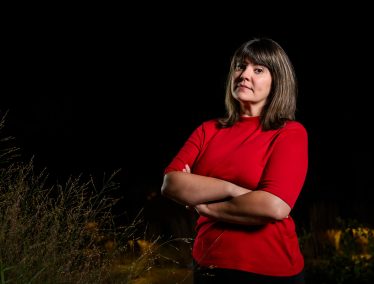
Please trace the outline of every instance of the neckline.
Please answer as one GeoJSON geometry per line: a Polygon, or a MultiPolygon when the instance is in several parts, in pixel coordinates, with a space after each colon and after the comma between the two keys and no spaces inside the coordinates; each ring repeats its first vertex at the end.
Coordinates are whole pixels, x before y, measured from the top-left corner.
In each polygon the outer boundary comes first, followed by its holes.
{"type": "Polygon", "coordinates": [[[259,120],[260,116],[245,116],[241,115],[240,117],[240,121],[248,121],[259,120]]]}

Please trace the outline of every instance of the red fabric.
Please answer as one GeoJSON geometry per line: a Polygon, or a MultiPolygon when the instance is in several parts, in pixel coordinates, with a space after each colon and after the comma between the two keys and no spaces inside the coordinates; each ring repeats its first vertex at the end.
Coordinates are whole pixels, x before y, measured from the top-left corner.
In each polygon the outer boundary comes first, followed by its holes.
{"type": "MultiPolygon", "coordinates": [[[[307,132],[301,124],[295,121],[290,121],[282,128],[277,130],[261,131],[259,117],[244,117],[233,126],[228,128],[218,128],[215,120],[206,121],[194,131],[179,152],[165,170],[165,173],[182,170],[185,164],[191,165],[192,173],[223,179],[252,190],[264,190],[282,198],[292,209],[300,193],[307,173],[308,153],[307,132]]],[[[255,273],[277,276],[284,276],[295,275],[303,269],[304,260],[299,248],[298,239],[296,235],[294,222],[291,217],[286,219],[261,226],[251,226],[235,225],[217,221],[200,216],[196,226],[197,234],[194,242],[193,257],[200,265],[243,270],[255,273]]]]}

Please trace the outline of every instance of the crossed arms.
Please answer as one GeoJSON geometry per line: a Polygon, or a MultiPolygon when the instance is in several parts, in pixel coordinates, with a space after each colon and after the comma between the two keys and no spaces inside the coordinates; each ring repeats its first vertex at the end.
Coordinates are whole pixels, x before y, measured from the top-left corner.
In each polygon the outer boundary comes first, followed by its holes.
{"type": "Polygon", "coordinates": [[[184,171],[173,171],[165,174],[161,190],[163,195],[179,203],[190,207],[194,207],[200,215],[231,223],[250,225],[259,225],[287,218],[291,210],[290,206],[280,198],[275,195],[263,190],[252,191],[224,180],[194,174],[190,172],[190,168],[186,164],[184,171]]]}

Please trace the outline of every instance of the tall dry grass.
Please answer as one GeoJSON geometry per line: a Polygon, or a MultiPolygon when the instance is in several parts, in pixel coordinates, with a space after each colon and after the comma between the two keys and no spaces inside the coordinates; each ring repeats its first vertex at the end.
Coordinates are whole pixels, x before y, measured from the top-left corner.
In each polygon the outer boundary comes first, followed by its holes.
{"type": "MultiPolygon", "coordinates": [[[[116,226],[112,212],[112,208],[117,201],[112,193],[118,189],[119,185],[115,180],[116,172],[103,179],[102,185],[97,185],[90,177],[85,182],[81,176],[68,178],[66,182],[59,184],[52,184],[48,179],[48,173],[44,170],[38,172],[35,168],[32,160],[25,162],[21,159],[20,150],[12,145],[14,139],[10,137],[0,138],[0,283],[110,283],[112,266],[115,261],[128,250],[128,240],[135,238],[137,227],[141,219],[137,218],[127,225],[116,226]]],[[[4,127],[5,115],[0,119],[0,132],[4,127]]]]}
{"type": "Polygon", "coordinates": [[[190,262],[190,249],[191,239],[155,236],[147,237],[147,223],[144,219],[143,210],[131,220],[116,224],[117,216],[113,216],[114,206],[120,200],[113,197],[119,195],[120,185],[116,180],[117,171],[106,177],[98,184],[94,177],[84,178],[80,176],[68,178],[64,183],[55,183],[49,179],[47,169],[39,170],[34,167],[33,159],[23,161],[20,149],[14,146],[14,138],[1,136],[5,121],[6,114],[0,118],[0,284],[9,283],[134,283],[138,284],[143,283],[190,283],[191,270],[188,266],[190,262]]]}

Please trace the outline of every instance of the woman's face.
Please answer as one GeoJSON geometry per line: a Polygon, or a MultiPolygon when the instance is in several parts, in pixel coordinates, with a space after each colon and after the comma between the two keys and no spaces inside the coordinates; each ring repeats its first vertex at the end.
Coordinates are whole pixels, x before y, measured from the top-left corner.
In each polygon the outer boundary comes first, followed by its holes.
{"type": "Polygon", "coordinates": [[[269,69],[265,66],[253,64],[248,60],[241,62],[237,63],[233,76],[233,81],[234,85],[233,92],[233,97],[240,102],[243,107],[250,106],[252,107],[255,106],[259,111],[265,104],[268,96],[271,90],[272,78],[269,69]]]}

